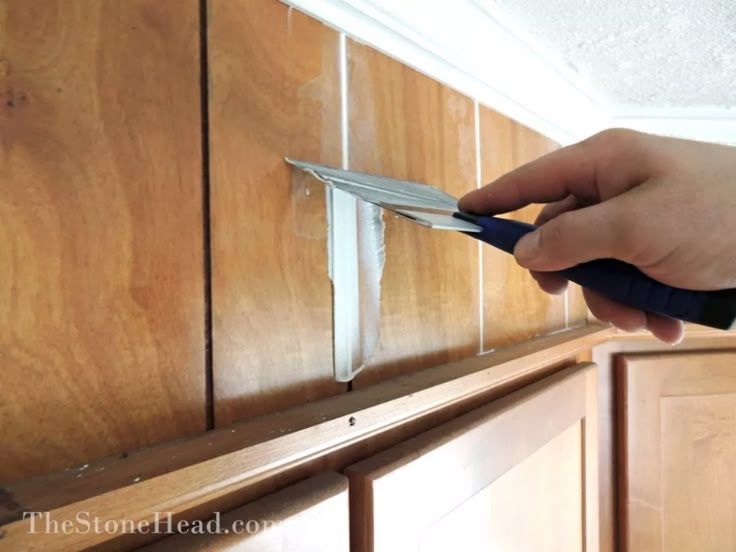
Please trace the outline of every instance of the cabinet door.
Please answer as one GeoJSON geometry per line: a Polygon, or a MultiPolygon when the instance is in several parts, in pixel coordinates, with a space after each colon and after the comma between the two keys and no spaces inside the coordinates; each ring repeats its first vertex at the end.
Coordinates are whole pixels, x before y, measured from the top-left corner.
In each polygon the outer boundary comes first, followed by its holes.
{"type": "Polygon", "coordinates": [[[245,552],[349,552],[348,509],[348,486],[345,477],[336,473],[323,473],[281,490],[221,516],[218,524],[211,520],[207,534],[197,534],[193,527],[190,532],[170,537],[145,548],[149,552],[204,550],[211,551],[235,550],[245,552]]]}
{"type": "Polygon", "coordinates": [[[465,552],[491,550],[519,552],[597,550],[597,460],[596,367],[579,365],[559,373],[348,468],[351,490],[352,543],[354,552],[364,551],[381,552],[412,550],[423,552],[457,549],[465,552]]]}
{"type": "Polygon", "coordinates": [[[736,480],[733,475],[736,464],[736,351],[655,354],[631,354],[618,357],[620,424],[620,495],[622,548],[629,551],[647,551],[651,550],[717,552],[736,549],[736,480]]]}

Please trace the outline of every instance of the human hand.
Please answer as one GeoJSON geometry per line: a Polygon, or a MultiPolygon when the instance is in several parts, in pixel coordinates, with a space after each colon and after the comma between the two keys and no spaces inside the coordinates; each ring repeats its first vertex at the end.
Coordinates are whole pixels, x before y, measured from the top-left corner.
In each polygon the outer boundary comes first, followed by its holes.
{"type": "MultiPolygon", "coordinates": [[[[498,214],[514,210],[532,203],[547,203],[535,223],[542,227],[519,240],[514,252],[517,262],[530,270],[542,289],[550,293],[562,293],[567,283],[560,275],[548,273],[598,258],[616,258],[634,265],[651,277],[669,285],[697,290],[736,288],[736,148],[656,136],[623,129],[612,129],[551,153],[503,176],[494,182],[463,197],[459,202],[460,210],[476,214],[498,214]]],[[[585,300],[594,316],[627,331],[646,328],[663,341],[675,343],[682,339],[682,324],[677,320],[637,310],[584,289],[585,300]]]]}

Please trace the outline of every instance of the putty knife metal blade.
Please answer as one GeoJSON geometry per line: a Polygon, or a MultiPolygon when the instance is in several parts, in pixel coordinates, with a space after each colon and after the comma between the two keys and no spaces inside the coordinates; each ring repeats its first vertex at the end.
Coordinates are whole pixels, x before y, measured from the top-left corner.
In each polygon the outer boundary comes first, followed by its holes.
{"type": "Polygon", "coordinates": [[[481,231],[481,227],[469,221],[456,218],[452,215],[458,212],[456,198],[439,189],[429,185],[336,168],[314,163],[286,158],[288,163],[313,175],[320,180],[336,188],[351,194],[358,198],[394,212],[414,222],[433,229],[452,230],[472,233],[481,231]]]}

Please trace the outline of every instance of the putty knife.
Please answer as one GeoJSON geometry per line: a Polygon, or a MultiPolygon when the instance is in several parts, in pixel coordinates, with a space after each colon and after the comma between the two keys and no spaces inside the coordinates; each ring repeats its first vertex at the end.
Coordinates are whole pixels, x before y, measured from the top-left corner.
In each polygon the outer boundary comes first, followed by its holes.
{"type": "MultiPolygon", "coordinates": [[[[287,159],[288,163],[309,173],[329,185],[396,213],[416,223],[430,228],[460,231],[511,254],[519,239],[537,228],[532,224],[491,216],[476,216],[458,211],[456,198],[437,188],[427,185],[330,167],[309,162],[287,159]]],[[[736,289],[709,291],[689,290],[666,285],[649,277],[633,265],[614,259],[598,259],[559,271],[560,275],[584,287],[634,308],[685,321],[721,329],[733,329],[736,325],[736,289]]]]}

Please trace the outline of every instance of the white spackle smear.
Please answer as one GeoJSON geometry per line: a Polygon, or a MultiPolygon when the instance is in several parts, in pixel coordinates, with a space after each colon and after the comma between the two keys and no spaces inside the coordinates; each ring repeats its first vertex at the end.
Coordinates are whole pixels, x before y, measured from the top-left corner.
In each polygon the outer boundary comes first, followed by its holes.
{"type": "Polygon", "coordinates": [[[335,377],[337,382],[350,382],[363,364],[360,359],[360,291],[357,216],[357,201],[352,195],[331,187],[327,192],[328,218],[328,268],[333,290],[333,348],[335,377]]]}
{"type": "Polygon", "coordinates": [[[380,340],[380,327],[381,283],[385,262],[385,227],[383,217],[383,208],[359,200],[357,213],[360,290],[360,343],[361,347],[360,363],[356,371],[363,369],[373,356],[380,340]]]}
{"type": "Polygon", "coordinates": [[[311,170],[305,171],[326,184],[328,271],[333,290],[334,355],[336,380],[340,382],[351,381],[367,364],[375,352],[380,338],[381,283],[385,262],[385,227],[382,208],[356,198],[347,192],[340,190],[311,170]]]}
{"type": "Polygon", "coordinates": [[[379,207],[355,198],[346,192],[331,187],[328,191],[328,268],[333,289],[334,351],[336,381],[349,382],[367,365],[377,348],[380,336],[381,283],[385,261],[385,251],[383,210],[379,207]]]}

